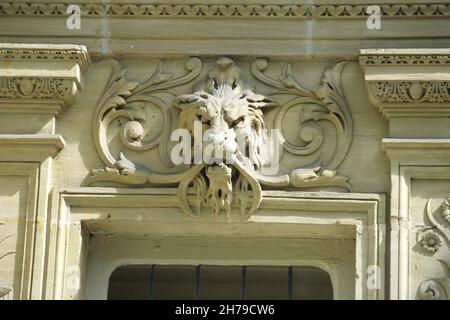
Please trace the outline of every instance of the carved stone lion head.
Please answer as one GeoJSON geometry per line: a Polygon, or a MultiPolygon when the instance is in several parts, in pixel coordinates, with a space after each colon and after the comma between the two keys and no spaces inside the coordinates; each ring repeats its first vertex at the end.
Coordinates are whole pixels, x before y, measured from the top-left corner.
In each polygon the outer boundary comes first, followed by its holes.
{"type": "Polygon", "coordinates": [[[249,160],[258,168],[264,161],[261,153],[264,142],[263,130],[266,126],[261,108],[274,105],[263,96],[256,94],[249,89],[245,87],[240,77],[240,70],[230,58],[220,58],[208,73],[209,80],[204,83],[202,90],[189,94],[179,96],[174,102],[174,106],[181,110],[179,117],[179,127],[188,129],[194,135],[194,122],[199,121],[202,125],[202,132],[206,141],[218,147],[221,152],[212,154],[217,163],[227,160],[227,156],[239,153],[249,160]]]}

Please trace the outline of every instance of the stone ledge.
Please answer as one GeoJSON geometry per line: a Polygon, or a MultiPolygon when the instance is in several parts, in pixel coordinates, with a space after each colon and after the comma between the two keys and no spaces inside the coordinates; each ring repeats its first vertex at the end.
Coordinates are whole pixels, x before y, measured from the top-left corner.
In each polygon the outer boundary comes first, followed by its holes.
{"type": "Polygon", "coordinates": [[[384,138],[382,141],[384,149],[394,147],[400,149],[415,149],[419,148],[426,149],[450,149],[450,139],[408,139],[388,138],[384,138]]]}
{"type": "Polygon", "coordinates": [[[49,157],[55,157],[65,146],[65,142],[61,135],[57,134],[0,134],[0,161],[25,161],[42,161],[49,157]]]}
{"type": "Polygon", "coordinates": [[[450,139],[410,139],[388,138],[382,138],[382,148],[386,153],[387,156],[392,160],[397,160],[404,164],[413,165],[411,164],[420,165],[441,165],[450,163],[450,139]]]}

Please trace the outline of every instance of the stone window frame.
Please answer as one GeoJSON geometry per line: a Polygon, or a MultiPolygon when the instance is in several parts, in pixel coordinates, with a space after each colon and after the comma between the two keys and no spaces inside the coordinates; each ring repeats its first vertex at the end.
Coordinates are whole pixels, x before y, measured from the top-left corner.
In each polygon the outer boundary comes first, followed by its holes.
{"type": "MultiPolygon", "coordinates": [[[[136,189],[89,187],[72,188],[56,187],[52,195],[50,217],[51,224],[47,245],[47,263],[45,268],[46,280],[44,291],[44,299],[70,299],[85,298],[86,264],[88,247],[83,239],[87,239],[89,235],[86,224],[106,219],[111,216],[110,210],[126,208],[130,221],[137,218],[131,211],[135,208],[163,208],[168,209],[181,219],[192,219],[179,213],[175,189],[136,189]],[[75,279],[77,289],[70,291],[67,284],[75,279]],[[74,265],[80,267],[74,269],[74,265]]],[[[349,193],[315,193],[276,191],[264,191],[261,209],[290,210],[299,214],[299,206],[303,211],[332,214],[332,218],[323,219],[320,223],[353,227],[356,241],[355,253],[356,257],[354,299],[385,299],[385,219],[386,211],[384,194],[349,193]],[[367,269],[369,265],[379,266],[381,289],[369,289],[367,285],[368,277],[367,269]]],[[[275,218],[278,223],[293,224],[292,216],[282,215],[265,217],[257,213],[249,219],[256,223],[271,223],[275,218]]],[[[117,260],[104,271],[102,280],[105,284],[104,293],[96,296],[87,296],[87,298],[106,298],[109,275],[120,265],[128,262],[117,260]]],[[[152,212],[156,216],[167,224],[176,221],[173,214],[152,212]]],[[[329,271],[332,280],[336,299],[339,299],[339,284],[329,271]]],[[[315,223],[322,219],[316,219],[315,223]]]]}
{"type": "Polygon", "coordinates": [[[410,205],[411,199],[412,181],[422,179],[431,179],[450,180],[450,166],[440,165],[441,166],[431,165],[399,165],[398,170],[399,170],[398,183],[398,200],[394,205],[398,206],[398,212],[399,226],[394,226],[391,231],[391,251],[398,252],[398,259],[392,259],[390,268],[392,279],[398,279],[391,282],[391,292],[398,292],[398,299],[409,299],[412,292],[415,294],[418,288],[411,288],[410,273],[410,249],[412,245],[410,242],[410,230],[409,225],[411,214],[410,205]]]}

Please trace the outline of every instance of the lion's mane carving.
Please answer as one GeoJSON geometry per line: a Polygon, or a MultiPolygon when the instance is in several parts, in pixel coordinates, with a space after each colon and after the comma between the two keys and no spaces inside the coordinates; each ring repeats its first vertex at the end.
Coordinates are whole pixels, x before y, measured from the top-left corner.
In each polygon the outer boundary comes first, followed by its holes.
{"type": "MultiPolygon", "coordinates": [[[[223,148],[225,154],[231,155],[237,153],[246,154],[253,159],[257,168],[264,164],[263,153],[265,142],[263,130],[267,128],[261,109],[276,105],[263,96],[253,93],[250,88],[246,88],[240,78],[240,71],[231,59],[221,57],[209,73],[209,79],[203,86],[202,90],[177,97],[173,105],[181,110],[179,117],[179,127],[188,129],[194,136],[194,121],[202,122],[202,132],[207,132],[207,140],[223,148]],[[243,141],[242,145],[238,145],[238,141],[243,141]]],[[[216,161],[220,163],[222,159],[225,155],[220,155],[216,161]]]]}

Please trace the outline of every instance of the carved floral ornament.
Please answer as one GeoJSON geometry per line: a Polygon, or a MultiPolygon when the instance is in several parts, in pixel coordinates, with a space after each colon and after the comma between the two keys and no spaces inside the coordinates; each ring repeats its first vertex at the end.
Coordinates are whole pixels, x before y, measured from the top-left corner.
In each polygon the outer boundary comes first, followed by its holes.
{"type": "Polygon", "coordinates": [[[382,103],[444,103],[450,101],[450,82],[446,81],[438,82],[408,82],[404,81],[396,82],[379,81],[370,83],[370,92],[373,96],[372,100],[381,102],[382,103]]]}
{"type": "Polygon", "coordinates": [[[443,201],[436,211],[431,210],[431,199],[427,200],[425,211],[425,216],[428,223],[419,230],[416,241],[424,254],[431,256],[440,263],[444,270],[445,275],[441,278],[435,278],[426,280],[421,283],[418,289],[418,295],[421,300],[447,300],[450,295],[450,234],[450,198],[443,201]]]}
{"type": "Polygon", "coordinates": [[[242,217],[247,218],[258,209],[262,198],[262,188],[301,188],[336,187],[349,190],[350,186],[346,177],[337,174],[336,169],[343,160],[351,145],[353,128],[351,115],[341,87],[340,76],[345,63],[341,62],[325,72],[321,84],[311,91],[303,88],[293,77],[291,65],[286,63],[282,72],[277,78],[267,74],[268,60],[256,59],[250,65],[250,73],[260,84],[269,88],[271,93],[265,95],[257,93],[241,79],[241,70],[232,59],[222,57],[209,67],[204,67],[204,62],[197,58],[191,58],[184,64],[187,71],[183,76],[175,77],[168,71],[165,63],[161,62],[153,75],[142,83],[128,82],[125,77],[126,71],[117,64],[98,106],[93,122],[93,137],[99,154],[107,168],[93,169],[87,184],[110,182],[138,186],[178,186],[177,192],[180,208],[189,216],[203,216],[202,208],[207,208],[217,216],[223,211],[230,217],[233,206],[240,207],[242,217]],[[291,108],[298,108],[300,116],[297,125],[300,144],[294,143],[285,137],[283,124],[291,108]],[[148,152],[158,147],[160,157],[166,168],[160,172],[152,168],[152,161],[132,160],[130,155],[148,152]],[[182,151],[183,163],[174,161],[174,148],[169,147],[172,141],[186,142],[181,136],[174,140],[174,133],[180,131],[195,136],[182,151]],[[149,138],[149,108],[157,109],[161,116],[161,130],[149,138]],[[300,167],[290,169],[286,172],[277,169],[285,152],[298,158],[297,163],[308,162],[300,167]],[[113,138],[109,137],[110,130],[119,120],[120,128],[117,134],[120,147],[112,146],[113,138]],[[180,94],[176,91],[194,82],[199,83],[192,93],[180,94]],[[270,111],[274,115],[269,122],[266,116],[270,111]],[[201,134],[200,144],[196,138],[197,129],[201,134]],[[330,129],[334,132],[331,136],[325,133],[330,129]]]}
{"type": "Polygon", "coordinates": [[[50,100],[54,99],[63,101],[68,105],[72,104],[75,98],[75,94],[78,88],[76,83],[72,79],[56,78],[24,78],[0,78],[0,99],[25,99],[50,100]]]}

